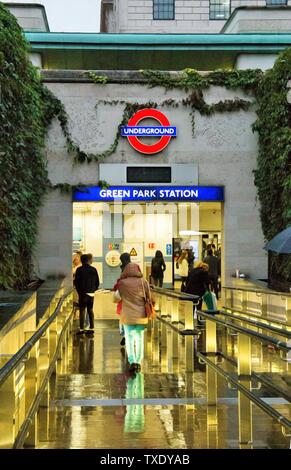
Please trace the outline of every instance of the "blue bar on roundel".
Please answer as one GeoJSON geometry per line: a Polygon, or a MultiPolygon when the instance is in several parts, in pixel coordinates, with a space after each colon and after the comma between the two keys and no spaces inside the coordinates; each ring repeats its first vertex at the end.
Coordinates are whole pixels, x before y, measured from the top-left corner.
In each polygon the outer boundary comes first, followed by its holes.
{"type": "Polygon", "coordinates": [[[121,136],[126,137],[134,136],[141,137],[159,137],[166,136],[177,137],[177,128],[174,126],[121,126],[121,136]]]}

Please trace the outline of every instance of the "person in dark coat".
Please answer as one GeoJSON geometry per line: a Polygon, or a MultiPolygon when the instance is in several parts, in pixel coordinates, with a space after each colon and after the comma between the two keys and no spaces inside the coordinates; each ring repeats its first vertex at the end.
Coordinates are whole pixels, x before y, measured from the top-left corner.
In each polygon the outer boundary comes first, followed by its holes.
{"type": "Polygon", "coordinates": [[[189,274],[188,281],[186,285],[185,292],[194,295],[198,295],[200,298],[199,302],[197,306],[198,310],[201,310],[202,306],[203,299],[202,298],[206,291],[209,290],[208,266],[208,265],[199,261],[196,267],[191,270],[189,274]]]}
{"type": "Polygon", "coordinates": [[[209,268],[208,274],[211,287],[211,290],[214,291],[217,299],[218,301],[218,281],[220,265],[219,261],[217,257],[213,255],[213,253],[212,249],[207,250],[207,255],[204,259],[203,262],[207,264],[208,264],[209,268]]]}
{"type": "Polygon", "coordinates": [[[151,283],[156,286],[163,287],[164,270],[165,271],[166,270],[166,266],[164,260],[162,252],[158,249],[155,254],[155,256],[152,260],[151,265],[151,283]]]}
{"type": "Polygon", "coordinates": [[[96,268],[90,265],[90,256],[86,255],[82,255],[81,258],[82,265],[76,271],[74,283],[79,297],[80,319],[80,329],[78,334],[82,334],[87,331],[92,334],[94,331],[94,316],[93,309],[94,299],[94,295],[87,295],[90,294],[94,294],[99,286],[99,277],[96,268]],[[85,330],[84,326],[85,322],[85,318],[86,308],[89,316],[90,326],[89,330],[85,330]]]}

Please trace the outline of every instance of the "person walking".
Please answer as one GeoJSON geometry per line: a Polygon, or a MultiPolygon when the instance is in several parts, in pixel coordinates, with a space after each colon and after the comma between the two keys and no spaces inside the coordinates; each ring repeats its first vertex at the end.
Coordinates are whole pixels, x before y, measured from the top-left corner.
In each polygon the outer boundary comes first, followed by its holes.
{"type": "Polygon", "coordinates": [[[203,298],[204,294],[209,290],[208,265],[206,263],[198,262],[195,268],[190,271],[188,281],[185,290],[185,292],[190,294],[199,296],[200,298],[199,302],[197,306],[198,310],[201,310],[202,306],[203,298]]]}
{"type": "Polygon", "coordinates": [[[144,355],[144,329],[148,322],[148,318],[145,309],[145,297],[150,298],[150,291],[149,284],[145,281],[138,265],[132,262],[127,264],[121,275],[119,283],[119,292],[122,300],[121,319],[125,332],[126,348],[130,372],[139,372],[141,369],[141,365],[144,355]]]}
{"type": "Polygon", "coordinates": [[[218,281],[220,264],[218,259],[217,257],[213,255],[213,251],[210,248],[207,252],[207,256],[205,257],[203,261],[204,263],[208,264],[209,268],[208,274],[211,287],[211,289],[215,294],[218,301],[218,281]]]}
{"type": "Polygon", "coordinates": [[[157,286],[161,288],[163,287],[163,283],[164,273],[166,269],[166,267],[163,256],[162,252],[158,249],[155,254],[155,256],[152,260],[151,265],[151,283],[155,286],[157,286]]]}
{"type": "Polygon", "coordinates": [[[80,319],[80,328],[77,334],[81,334],[86,333],[94,334],[94,315],[93,311],[94,299],[94,292],[98,289],[99,285],[99,277],[96,268],[90,265],[90,256],[86,255],[82,255],[81,258],[82,266],[78,267],[76,271],[74,283],[79,297],[80,319]],[[85,318],[86,310],[87,310],[89,316],[90,326],[89,330],[85,330],[84,326],[85,322],[85,318]]]}
{"type": "MultiPolygon", "coordinates": [[[[123,272],[126,266],[131,262],[130,255],[131,254],[124,252],[126,253],[121,254],[120,256],[121,266],[120,264],[121,272],[123,272]]],[[[125,345],[125,336],[124,327],[120,319],[119,321],[119,328],[120,334],[122,337],[121,342],[120,340],[120,345],[123,346],[125,345]]],[[[116,311],[117,315],[121,316],[122,306],[122,300],[121,300],[117,303],[117,307],[116,311]]],[[[119,293],[119,284],[120,278],[119,278],[114,286],[113,290],[116,292],[117,290],[119,293]]]]}
{"type": "Polygon", "coordinates": [[[189,272],[188,258],[188,254],[186,250],[183,250],[177,262],[177,265],[179,270],[179,274],[181,277],[182,282],[181,287],[181,291],[184,292],[185,290],[189,272]]]}

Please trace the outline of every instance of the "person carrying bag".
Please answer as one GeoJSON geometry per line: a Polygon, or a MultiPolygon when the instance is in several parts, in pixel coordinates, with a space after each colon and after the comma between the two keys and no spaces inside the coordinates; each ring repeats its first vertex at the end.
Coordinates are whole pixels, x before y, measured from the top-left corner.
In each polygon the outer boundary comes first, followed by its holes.
{"type": "Polygon", "coordinates": [[[146,290],[148,290],[148,283],[145,281],[138,265],[134,263],[128,263],[121,275],[118,285],[118,289],[122,301],[121,318],[121,322],[124,327],[125,335],[125,343],[129,366],[129,371],[135,373],[141,371],[141,365],[144,355],[144,329],[153,313],[152,303],[150,297],[150,295],[146,296],[146,290]]]}
{"type": "Polygon", "coordinates": [[[153,303],[151,297],[150,289],[149,285],[147,281],[143,282],[143,279],[142,281],[142,285],[144,298],[145,306],[145,311],[146,315],[149,320],[153,320],[156,318],[156,314],[153,303]],[[148,295],[146,295],[146,292],[144,284],[146,285],[146,287],[148,295]]]}

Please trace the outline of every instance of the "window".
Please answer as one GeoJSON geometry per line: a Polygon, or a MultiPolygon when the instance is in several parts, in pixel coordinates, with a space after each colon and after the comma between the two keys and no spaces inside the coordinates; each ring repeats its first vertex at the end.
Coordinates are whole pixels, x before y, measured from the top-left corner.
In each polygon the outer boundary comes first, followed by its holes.
{"type": "Polygon", "coordinates": [[[175,0],[153,0],[153,19],[156,20],[174,20],[175,18],[175,0]]]}
{"type": "Polygon", "coordinates": [[[273,6],[280,5],[287,5],[287,0],[266,0],[266,5],[275,5],[273,6]]]}
{"type": "Polygon", "coordinates": [[[210,19],[213,20],[225,20],[229,18],[230,14],[231,0],[210,0],[210,19]]]}

